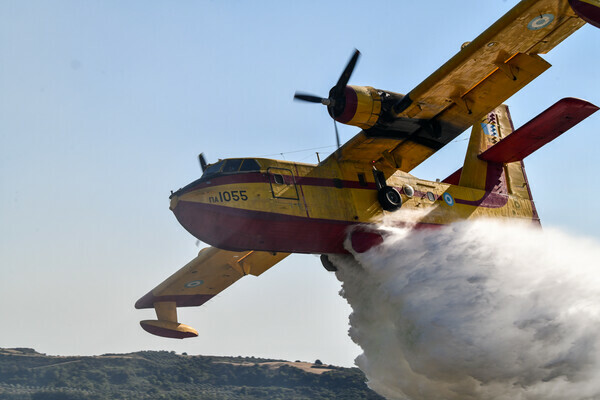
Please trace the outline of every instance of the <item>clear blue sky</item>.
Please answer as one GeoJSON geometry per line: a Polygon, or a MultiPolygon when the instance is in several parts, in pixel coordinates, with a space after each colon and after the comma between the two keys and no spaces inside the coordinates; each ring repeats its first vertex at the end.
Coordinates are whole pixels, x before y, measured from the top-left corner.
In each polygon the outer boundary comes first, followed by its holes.
{"type": "MultiPolygon", "coordinates": [[[[355,47],[363,53],[350,83],[406,93],[459,50],[461,43],[472,39],[513,6],[517,1],[406,2],[382,1],[281,2],[199,1],[1,1],[0,11],[0,245],[0,347],[24,346],[51,354],[96,354],[160,348],[193,354],[240,355],[313,360],[349,365],[360,351],[346,335],[349,308],[338,295],[339,285],[314,256],[292,256],[259,278],[245,278],[203,307],[180,311],[180,320],[198,329],[201,337],[179,342],[150,336],[139,328],[138,320],[152,318],[153,311],[136,311],[133,302],[195,256],[198,250],[193,239],[177,222],[168,208],[168,193],[199,177],[196,155],[203,151],[210,162],[225,157],[270,155],[303,162],[315,162],[314,151],[285,154],[292,151],[335,145],[332,123],[324,107],[291,101],[296,89],[325,95],[338,77],[355,47]]],[[[599,115],[595,115],[526,160],[527,171],[543,225],[560,227],[577,235],[599,238],[597,156],[599,115]]],[[[586,25],[545,57],[554,66],[507,102],[518,127],[564,96],[581,97],[600,105],[597,71],[600,32],[586,25]]],[[[457,141],[412,172],[425,179],[444,178],[462,164],[467,141],[457,141]]],[[[354,127],[339,127],[343,142],[358,132],[354,127]]]]}

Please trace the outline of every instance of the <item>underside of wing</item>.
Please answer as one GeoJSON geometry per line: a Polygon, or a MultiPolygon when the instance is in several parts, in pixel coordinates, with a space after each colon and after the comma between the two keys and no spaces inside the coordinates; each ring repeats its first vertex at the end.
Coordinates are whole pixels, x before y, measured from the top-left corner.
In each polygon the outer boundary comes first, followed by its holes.
{"type": "Polygon", "coordinates": [[[256,251],[236,252],[228,251],[212,247],[200,250],[198,256],[151,291],[137,301],[135,305],[136,309],[155,308],[158,320],[141,321],[141,326],[150,333],[160,336],[176,338],[181,338],[197,336],[197,332],[192,328],[186,325],[178,323],[176,308],[181,307],[200,306],[225,289],[242,277],[248,274],[258,276],[271,267],[289,255],[289,253],[273,253],[256,251]]]}
{"type": "Polygon", "coordinates": [[[343,160],[374,163],[381,168],[393,168],[408,172],[451,141],[551,66],[538,55],[546,53],[583,25],[585,21],[577,15],[566,0],[523,0],[474,40],[465,44],[457,54],[405,96],[371,88],[364,93],[376,93],[370,98],[358,95],[358,104],[372,104],[378,115],[377,122],[359,125],[365,129],[343,146],[336,156],[343,160]]]}

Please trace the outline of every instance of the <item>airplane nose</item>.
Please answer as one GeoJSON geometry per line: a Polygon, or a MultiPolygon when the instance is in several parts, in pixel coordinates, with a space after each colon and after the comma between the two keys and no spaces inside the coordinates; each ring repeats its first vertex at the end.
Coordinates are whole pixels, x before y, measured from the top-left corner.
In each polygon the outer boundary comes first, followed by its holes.
{"type": "Polygon", "coordinates": [[[190,201],[186,198],[185,193],[176,193],[170,196],[169,208],[173,213],[178,222],[191,234],[198,239],[209,244],[214,245],[211,239],[219,227],[215,228],[214,220],[210,218],[211,213],[207,213],[204,209],[203,204],[195,201],[190,201]]]}
{"type": "Polygon", "coordinates": [[[179,197],[176,195],[172,195],[170,198],[170,203],[169,207],[171,211],[174,211],[177,206],[177,205],[179,201],[179,197]]]}

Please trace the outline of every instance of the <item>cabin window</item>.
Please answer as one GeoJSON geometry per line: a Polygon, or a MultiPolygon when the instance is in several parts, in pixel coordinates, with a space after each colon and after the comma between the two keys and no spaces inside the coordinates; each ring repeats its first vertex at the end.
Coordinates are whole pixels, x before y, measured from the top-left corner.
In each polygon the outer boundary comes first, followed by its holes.
{"type": "Polygon", "coordinates": [[[367,186],[366,178],[364,173],[358,173],[358,179],[360,186],[367,186]]]}
{"type": "Polygon", "coordinates": [[[226,160],[226,162],[222,172],[225,173],[237,172],[238,171],[243,160],[241,159],[228,159],[230,160],[226,160]]]}
{"type": "Polygon", "coordinates": [[[343,181],[341,179],[335,178],[333,180],[334,187],[339,188],[343,188],[343,181]]]}
{"type": "Polygon", "coordinates": [[[427,197],[430,201],[434,202],[435,200],[435,196],[431,191],[427,192],[427,197]]]}
{"type": "Polygon", "coordinates": [[[409,185],[407,184],[403,186],[403,191],[406,196],[410,198],[412,198],[414,195],[414,189],[409,185]]]}
{"type": "Polygon", "coordinates": [[[253,159],[245,159],[242,164],[240,170],[245,172],[252,171],[260,171],[260,165],[253,159]]]}
{"type": "Polygon", "coordinates": [[[279,184],[284,184],[284,179],[282,175],[278,174],[273,174],[273,177],[274,183],[279,184]]]}

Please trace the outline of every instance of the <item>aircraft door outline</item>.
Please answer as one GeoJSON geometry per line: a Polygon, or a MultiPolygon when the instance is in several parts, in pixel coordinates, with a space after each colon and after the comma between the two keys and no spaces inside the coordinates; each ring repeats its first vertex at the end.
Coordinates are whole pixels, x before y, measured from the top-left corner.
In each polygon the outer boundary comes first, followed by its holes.
{"type": "Polygon", "coordinates": [[[269,167],[267,170],[271,190],[273,198],[280,199],[294,200],[299,201],[299,195],[294,174],[290,169],[274,167],[269,167]]]}

